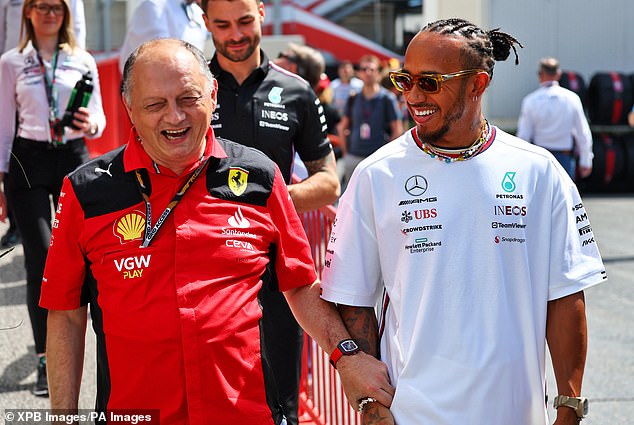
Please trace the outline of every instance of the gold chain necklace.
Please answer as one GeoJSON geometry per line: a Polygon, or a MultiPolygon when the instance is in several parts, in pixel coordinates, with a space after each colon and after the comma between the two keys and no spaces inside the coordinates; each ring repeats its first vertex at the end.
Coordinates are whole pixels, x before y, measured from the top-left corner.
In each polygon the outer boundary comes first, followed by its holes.
{"type": "MultiPolygon", "coordinates": [[[[420,148],[431,157],[447,163],[467,160],[478,154],[486,144],[490,135],[490,128],[487,120],[485,118],[479,138],[475,140],[473,144],[464,149],[449,149],[436,147],[419,139],[420,143],[417,143],[420,148]]],[[[417,131],[415,136],[418,136],[417,131]]]]}

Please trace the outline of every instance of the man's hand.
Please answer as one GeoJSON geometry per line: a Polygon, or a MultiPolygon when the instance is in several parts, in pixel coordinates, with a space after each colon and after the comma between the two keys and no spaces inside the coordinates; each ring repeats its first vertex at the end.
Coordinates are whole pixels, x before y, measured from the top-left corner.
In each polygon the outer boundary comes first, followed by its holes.
{"type": "Polygon", "coordinates": [[[342,356],[337,363],[337,369],[344,388],[345,393],[351,406],[357,411],[361,399],[368,397],[373,397],[381,404],[388,407],[391,405],[395,389],[390,383],[387,367],[384,363],[372,356],[362,351],[357,354],[349,356],[342,356]]]}
{"type": "Polygon", "coordinates": [[[589,176],[590,175],[592,171],[592,167],[578,167],[577,171],[579,175],[581,178],[585,178],[589,176]]]}
{"type": "Polygon", "coordinates": [[[395,421],[388,407],[386,407],[381,404],[377,402],[367,404],[362,413],[361,419],[362,425],[394,425],[395,421]]]}

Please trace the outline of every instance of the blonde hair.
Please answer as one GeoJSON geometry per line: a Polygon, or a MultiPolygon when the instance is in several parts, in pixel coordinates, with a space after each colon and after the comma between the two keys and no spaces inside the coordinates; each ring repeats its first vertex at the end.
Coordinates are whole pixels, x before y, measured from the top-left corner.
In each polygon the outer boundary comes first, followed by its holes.
{"type": "MultiPolygon", "coordinates": [[[[58,33],[58,44],[62,49],[72,51],[76,48],[76,44],[72,26],[72,18],[69,5],[67,0],[61,0],[64,10],[64,14],[62,24],[58,33]]],[[[26,17],[28,11],[36,4],[37,0],[25,0],[23,4],[20,37],[18,48],[19,52],[23,51],[30,41],[36,46],[35,33],[31,20],[26,17]]]]}

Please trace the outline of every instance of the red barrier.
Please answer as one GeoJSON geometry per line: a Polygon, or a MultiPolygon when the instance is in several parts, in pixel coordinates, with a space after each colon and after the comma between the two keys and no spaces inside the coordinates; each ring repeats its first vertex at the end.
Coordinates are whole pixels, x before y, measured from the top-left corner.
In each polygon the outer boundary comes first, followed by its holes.
{"type": "MultiPolygon", "coordinates": [[[[359,415],[350,407],[344,393],[336,370],[330,366],[328,353],[324,352],[307,334],[305,338],[300,387],[300,404],[299,415],[301,424],[328,425],[355,425],[361,423],[359,415]]],[[[311,248],[318,276],[321,277],[325,261],[325,255],[336,211],[333,207],[329,206],[321,209],[300,214],[311,248]]]]}
{"type": "Polygon", "coordinates": [[[95,139],[87,140],[87,145],[91,158],[110,151],[118,147],[127,142],[128,137],[131,125],[120,97],[120,89],[121,75],[118,66],[118,53],[113,53],[106,55],[95,55],[99,75],[102,100],[104,112],[106,116],[106,127],[101,137],[95,139]]]}

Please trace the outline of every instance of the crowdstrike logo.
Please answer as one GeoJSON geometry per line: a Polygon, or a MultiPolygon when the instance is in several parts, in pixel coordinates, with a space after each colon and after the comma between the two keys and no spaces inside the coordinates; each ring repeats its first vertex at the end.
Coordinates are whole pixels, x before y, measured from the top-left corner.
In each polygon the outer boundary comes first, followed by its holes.
{"type": "Polygon", "coordinates": [[[250,226],[250,222],[244,216],[239,206],[236,212],[233,216],[229,217],[228,222],[229,225],[236,228],[249,228],[250,226]]]}

